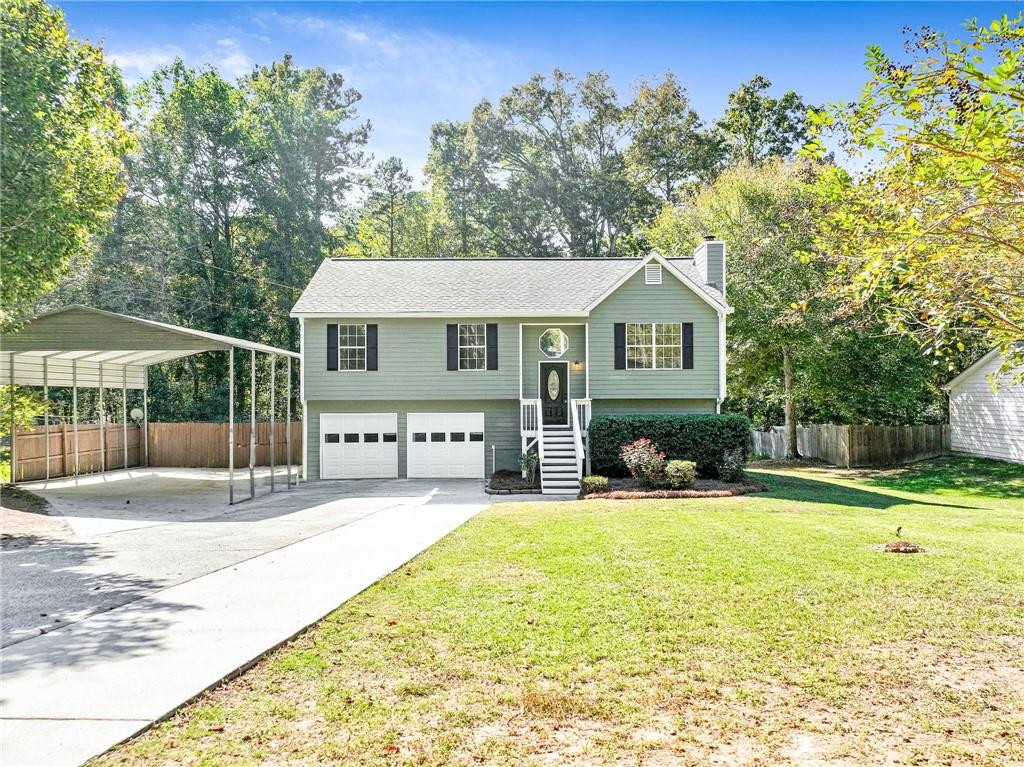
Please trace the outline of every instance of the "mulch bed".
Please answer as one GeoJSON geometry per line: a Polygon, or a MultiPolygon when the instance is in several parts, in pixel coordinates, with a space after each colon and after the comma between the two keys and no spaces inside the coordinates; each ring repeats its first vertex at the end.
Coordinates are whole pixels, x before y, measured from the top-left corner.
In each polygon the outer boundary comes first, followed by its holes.
{"type": "Polygon", "coordinates": [[[902,554],[919,553],[926,551],[923,547],[905,540],[900,539],[892,541],[885,545],[884,551],[888,553],[898,553],[902,554]]]}
{"type": "Polygon", "coordinates": [[[658,488],[647,488],[638,486],[632,479],[613,479],[609,481],[609,491],[585,495],[584,499],[611,499],[615,500],[654,499],[677,499],[727,497],[768,491],[767,485],[749,478],[745,478],[737,482],[726,482],[719,480],[698,478],[690,488],[682,489],[658,488]]]}
{"type": "Polygon", "coordinates": [[[518,472],[506,470],[499,470],[492,475],[485,489],[488,494],[525,494],[542,493],[538,478],[531,486],[518,472]]]}

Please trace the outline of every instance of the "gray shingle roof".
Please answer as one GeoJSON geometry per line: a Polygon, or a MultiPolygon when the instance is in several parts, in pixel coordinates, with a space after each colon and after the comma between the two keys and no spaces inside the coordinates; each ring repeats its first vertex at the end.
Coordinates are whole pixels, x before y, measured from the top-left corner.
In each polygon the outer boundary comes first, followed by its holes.
{"type": "MultiPolygon", "coordinates": [[[[609,289],[639,265],[637,258],[603,259],[328,259],[323,262],[292,309],[293,314],[337,313],[342,314],[409,314],[422,313],[499,315],[582,314],[609,289]]],[[[703,281],[690,259],[670,259],[671,264],[699,286],[703,281]]],[[[724,306],[721,294],[709,285],[703,291],[717,304],[724,306]]]]}

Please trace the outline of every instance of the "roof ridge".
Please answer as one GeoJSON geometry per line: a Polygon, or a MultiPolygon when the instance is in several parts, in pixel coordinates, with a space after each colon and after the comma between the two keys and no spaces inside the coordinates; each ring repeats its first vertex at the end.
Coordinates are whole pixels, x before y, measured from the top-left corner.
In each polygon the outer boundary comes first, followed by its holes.
{"type": "Polygon", "coordinates": [[[324,261],[362,263],[407,263],[411,262],[426,263],[505,262],[519,262],[534,261],[558,263],[585,261],[602,262],[638,261],[647,256],[638,256],[634,257],[573,257],[569,258],[561,257],[474,257],[462,258],[452,257],[436,258],[422,257],[400,258],[375,258],[337,257],[330,257],[324,261]]]}

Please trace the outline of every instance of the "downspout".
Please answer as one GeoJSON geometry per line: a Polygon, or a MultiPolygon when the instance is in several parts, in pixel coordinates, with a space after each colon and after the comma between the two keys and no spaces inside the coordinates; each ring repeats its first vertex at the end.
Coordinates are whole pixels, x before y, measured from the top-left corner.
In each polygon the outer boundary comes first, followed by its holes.
{"type": "Polygon", "coordinates": [[[716,412],[721,414],[721,407],[726,397],[727,356],[726,337],[726,316],[725,312],[719,312],[719,392],[716,401],[716,412]]]}

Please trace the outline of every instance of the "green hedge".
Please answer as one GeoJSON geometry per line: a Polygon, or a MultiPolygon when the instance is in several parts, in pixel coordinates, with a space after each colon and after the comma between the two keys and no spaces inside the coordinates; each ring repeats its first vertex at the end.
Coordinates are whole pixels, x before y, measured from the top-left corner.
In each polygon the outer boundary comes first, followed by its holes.
{"type": "Polygon", "coordinates": [[[739,451],[745,464],[749,456],[751,444],[751,423],[745,416],[730,414],[696,414],[692,415],[646,415],[606,417],[594,417],[590,423],[588,440],[591,456],[591,469],[594,474],[616,477],[627,476],[628,472],[618,456],[621,445],[645,437],[655,442],[669,460],[677,459],[693,461],[702,477],[717,477],[720,469],[726,462],[726,453],[732,450],[739,451]]]}

